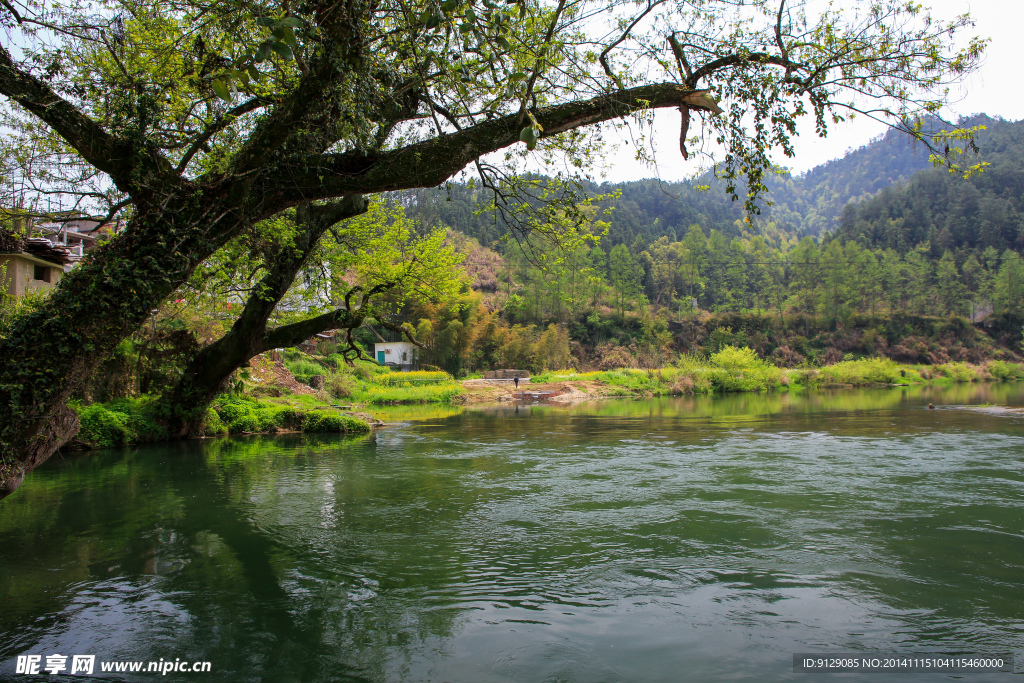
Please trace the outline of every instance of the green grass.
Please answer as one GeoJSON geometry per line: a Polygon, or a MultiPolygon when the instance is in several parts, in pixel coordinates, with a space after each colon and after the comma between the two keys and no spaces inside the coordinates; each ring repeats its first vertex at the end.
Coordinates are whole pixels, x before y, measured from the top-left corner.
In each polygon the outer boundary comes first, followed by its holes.
{"type": "Polygon", "coordinates": [[[654,370],[625,369],[595,372],[549,372],[533,377],[533,382],[586,381],[599,382],[613,388],[612,395],[633,396],[651,396],[724,392],[754,392],[792,388],[819,388],[839,385],[860,387],[877,385],[934,383],[943,384],[976,382],[988,379],[1024,379],[1024,364],[992,360],[985,367],[956,362],[933,366],[902,365],[886,358],[866,358],[844,361],[826,367],[782,369],[759,358],[754,351],[747,348],[727,347],[705,359],[695,355],[682,355],[676,366],[654,370]]]}
{"type": "Polygon", "coordinates": [[[389,405],[419,403],[451,402],[453,398],[464,393],[464,389],[460,383],[452,381],[447,382],[414,384],[394,386],[369,383],[364,383],[353,392],[352,397],[356,402],[382,405],[389,405]]]}
{"type": "Polygon", "coordinates": [[[310,396],[297,396],[284,399],[256,399],[242,396],[224,395],[215,400],[214,409],[230,433],[263,433],[281,431],[366,433],[370,430],[368,424],[351,416],[341,414],[310,396]]]}
{"type": "MultiPolygon", "coordinates": [[[[312,396],[291,396],[284,398],[258,399],[233,395],[222,395],[215,400],[209,411],[204,431],[206,434],[271,433],[287,431],[353,433],[367,433],[370,428],[365,421],[340,413],[312,396]]],[[[74,439],[81,445],[88,448],[106,448],[169,440],[170,435],[161,424],[162,408],[152,396],[117,400],[104,404],[97,403],[87,406],[71,404],[79,414],[80,428],[74,439]]]]}
{"type": "Polygon", "coordinates": [[[452,376],[446,372],[424,371],[412,371],[406,372],[390,373],[373,377],[372,381],[378,384],[390,386],[410,386],[419,384],[453,382],[452,376]]]}
{"type": "MultiPolygon", "coordinates": [[[[445,372],[437,371],[394,372],[390,368],[370,362],[357,362],[350,367],[340,354],[334,354],[323,359],[327,366],[334,367],[334,371],[302,354],[289,352],[284,363],[299,381],[307,383],[313,374],[325,375],[325,390],[331,400],[357,404],[382,405],[396,405],[422,403],[451,403],[452,399],[464,393],[462,385],[445,372]]],[[[322,398],[317,401],[322,405],[322,398]]]]}
{"type": "Polygon", "coordinates": [[[886,358],[867,358],[858,360],[844,361],[818,369],[816,378],[811,385],[832,384],[840,384],[856,386],[865,386],[875,384],[895,384],[917,382],[921,379],[919,373],[906,366],[901,366],[896,362],[886,358]]]}

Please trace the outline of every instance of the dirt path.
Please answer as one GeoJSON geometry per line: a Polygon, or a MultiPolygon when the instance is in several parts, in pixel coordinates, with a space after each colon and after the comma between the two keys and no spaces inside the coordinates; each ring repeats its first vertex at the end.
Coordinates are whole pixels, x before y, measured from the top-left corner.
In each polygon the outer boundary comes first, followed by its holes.
{"type": "Polygon", "coordinates": [[[517,394],[530,401],[530,394],[548,395],[545,400],[561,403],[573,403],[598,399],[618,395],[612,388],[598,382],[586,381],[570,381],[547,383],[521,382],[517,390],[513,382],[505,380],[493,380],[475,379],[462,381],[466,394],[462,397],[465,404],[475,404],[501,402],[510,402],[516,400],[517,394]]]}

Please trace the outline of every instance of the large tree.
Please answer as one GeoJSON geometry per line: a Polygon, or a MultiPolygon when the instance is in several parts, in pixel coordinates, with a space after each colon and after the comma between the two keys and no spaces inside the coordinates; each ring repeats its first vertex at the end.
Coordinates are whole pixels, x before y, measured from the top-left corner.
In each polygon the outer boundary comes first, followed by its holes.
{"type": "Polygon", "coordinates": [[[363,356],[351,333],[369,319],[398,332],[397,316],[405,307],[429,301],[448,302],[459,295],[464,280],[457,268],[462,258],[447,241],[447,229],[437,227],[423,235],[398,205],[367,202],[364,197],[349,197],[324,204],[302,205],[272,220],[262,222],[202,264],[180,295],[186,305],[217,304],[245,298],[240,311],[226,334],[198,349],[185,365],[180,379],[162,396],[169,433],[190,437],[201,431],[210,404],[234,372],[255,356],[272,349],[293,346],[328,330],[346,330],[341,352],[350,361],[363,356]]]}
{"type": "Polygon", "coordinates": [[[774,146],[789,154],[796,118],[809,113],[822,135],[834,118],[855,109],[899,123],[922,111],[938,110],[947,80],[971,69],[982,44],[958,40],[969,20],[933,21],[918,5],[900,0],[878,0],[853,10],[810,15],[801,4],[778,0],[606,0],[303,0],[299,2],[225,0],[59,0],[3,0],[0,16],[5,32],[0,53],[0,94],[6,95],[5,128],[16,132],[8,159],[21,163],[10,201],[26,204],[25,187],[86,206],[91,201],[127,218],[126,229],[65,277],[49,299],[2,331],[0,379],[0,497],[9,493],[78,428],[66,399],[116,344],[146,320],[150,310],[183,283],[198,265],[246,227],[302,203],[439,184],[473,163],[489,179],[497,165],[513,164],[540,144],[541,153],[563,151],[568,162],[582,168],[600,136],[598,124],[669,107],[682,111],[680,145],[685,156],[691,119],[702,118],[705,137],[721,141],[725,177],[744,174],[755,191],[774,146]],[[511,147],[505,162],[484,155],[511,147]]]}

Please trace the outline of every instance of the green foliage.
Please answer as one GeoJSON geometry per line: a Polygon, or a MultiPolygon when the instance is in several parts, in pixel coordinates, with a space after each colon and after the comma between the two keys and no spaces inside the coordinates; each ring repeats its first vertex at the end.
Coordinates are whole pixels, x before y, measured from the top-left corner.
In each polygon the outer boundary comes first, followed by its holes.
{"type": "Polygon", "coordinates": [[[325,388],[332,398],[337,399],[346,399],[351,397],[356,389],[355,382],[351,375],[339,373],[329,375],[325,381],[325,388]]]}
{"type": "Polygon", "coordinates": [[[230,431],[228,426],[224,424],[218,412],[211,406],[207,411],[206,418],[203,427],[203,435],[207,436],[216,435],[227,435],[230,431]]]}
{"type": "Polygon", "coordinates": [[[167,431],[160,425],[160,407],[156,400],[150,397],[120,399],[104,404],[94,404],[83,407],[79,404],[72,404],[79,414],[80,428],[75,440],[94,448],[101,448],[166,440],[168,436],[167,431]]]}
{"type": "Polygon", "coordinates": [[[907,381],[906,370],[890,359],[884,358],[867,358],[859,360],[842,362],[821,368],[818,372],[818,383],[826,383],[859,386],[874,384],[883,384],[902,383],[907,381]]]}
{"type": "Polygon", "coordinates": [[[302,414],[301,426],[304,432],[358,433],[364,433],[369,432],[369,425],[365,422],[356,418],[333,411],[327,410],[313,410],[302,414]]]}
{"type": "Polygon", "coordinates": [[[223,423],[232,434],[242,432],[255,433],[296,430],[300,428],[302,413],[289,405],[281,405],[238,395],[223,395],[215,401],[214,405],[223,423]]]}
{"type": "Polygon", "coordinates": [[[986,370],[995,378],[1001,380],[1020,380],[1024,379],[1024,364],[997,360],[987,362],[986,370]]]}
{"type": "Polygon", "coordinates": [[[938,374],[958,383],[971,382],[979,380],[979,374],[976,368],[961,362],[952,362],[933,366],[933,371],[938,374]]]}
{"type": "Polygon", "coordinates": [[[748,347],[726,347],[710,356],[710,362],[713,367],[708,373],[712,385],[718,390],[724,392],[734,392],[757,391],[778,388],[782,383],[783,371],[759,358],[756,352],[748,347]]]}
{"type": "Polygon", "coordinates": [[[731,371],[741,370],[766,367],[765,362],[759,358],[756,352],[748,347],[739,348],[733,347],[725,347],[720,351],[711,355],[710,360],[712,365],[731,371]]]}
{"type": "Polygon", "coordinates": [[[311,377],[318,375],[327,375],[330,371],[319,363],[303,358],[285,361],[285,366],[296,378],[300,383],[309,384],[311,377]]]}
{"type": "Polygon", "coordinates": [[[80,427],[76,439],[92,447],[103,448],[126,445],[130,443],[133,435],[127,426],[127,416],[119,412],[112,411],[99,404],[95,404],[85,408],[79,413],[80,427]]]}

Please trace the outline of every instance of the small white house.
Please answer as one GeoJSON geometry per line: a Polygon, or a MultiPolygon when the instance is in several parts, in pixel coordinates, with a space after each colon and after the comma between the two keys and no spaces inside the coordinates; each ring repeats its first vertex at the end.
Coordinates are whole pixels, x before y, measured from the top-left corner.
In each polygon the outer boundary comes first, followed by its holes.
{"type": "Polygon", "coordinates": [[[375,343],[374,348],[375,358],[380,365],[398,366],[401,370],[406,371],[412,370],[417,363],[417,355],[415,345],[407,341],[391,342],[375,343]]]}

